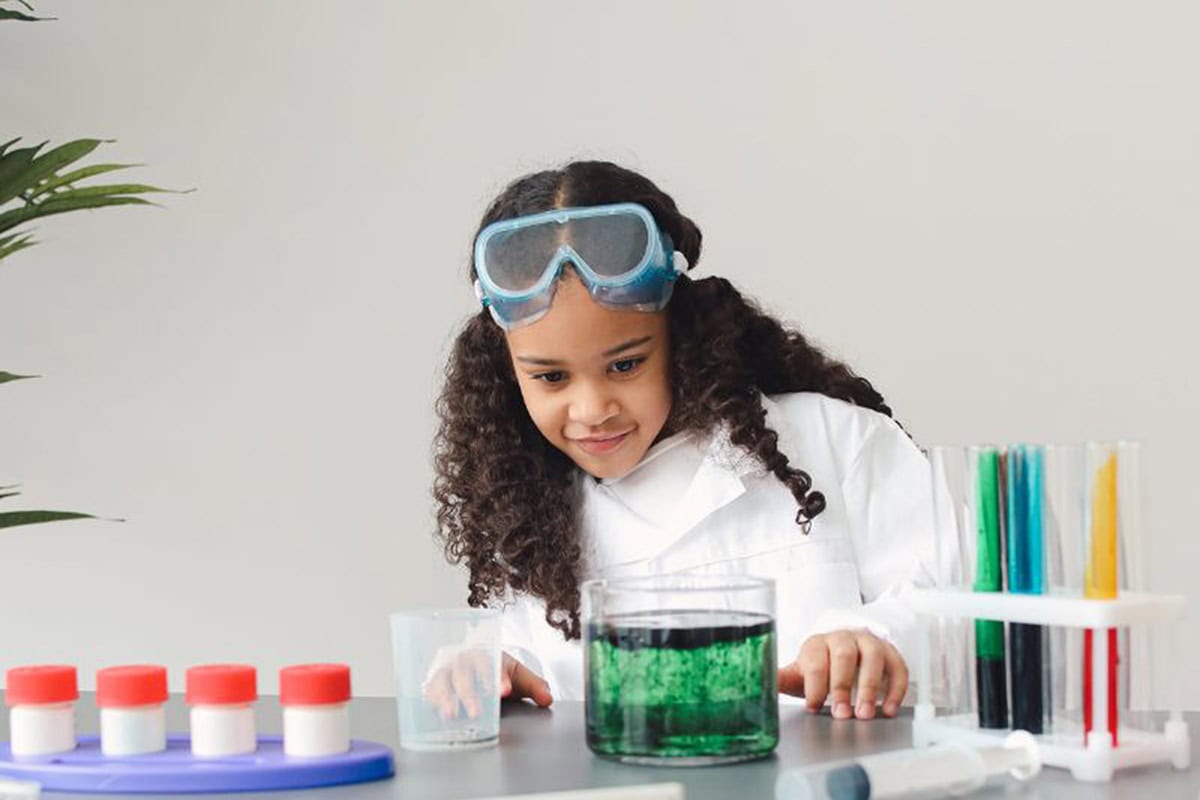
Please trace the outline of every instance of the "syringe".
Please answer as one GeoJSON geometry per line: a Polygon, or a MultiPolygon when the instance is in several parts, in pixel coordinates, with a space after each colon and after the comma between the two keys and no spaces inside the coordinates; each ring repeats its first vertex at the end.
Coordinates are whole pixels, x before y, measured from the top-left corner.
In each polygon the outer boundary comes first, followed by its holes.
{"type": "Polygon", "coordinates": [[[780,774],[776,784],[776,800],[881,800],[955,796],[965,795],[981,787],[991,779],[1006,776],[1022,781],[1029,780],[1039,772],[1041,764],[1036,738],[1024,731],[1015,731],[1005,739],[1003,746],[972,747],[964,744],[949,743],[882,754],[812,767],[787,770],[780,774]]]}

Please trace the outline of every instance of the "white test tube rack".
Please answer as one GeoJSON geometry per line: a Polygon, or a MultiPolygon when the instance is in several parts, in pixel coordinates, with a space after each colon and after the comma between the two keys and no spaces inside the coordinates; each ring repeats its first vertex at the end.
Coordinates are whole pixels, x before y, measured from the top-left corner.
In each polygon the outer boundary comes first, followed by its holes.
{"type": "Polygon", "coordinates": [[[1069,769],[1077,781],[1109,782],[1117,769],[1168,762],[1178,769],[1187,769],[1190,762],[1190,732],[1176,701],[1161,732],[1139,730],[1118,724],[1118,747],[1104,734],[1109,730],[1107,629],[1176,621],[1181,617],[1186,602],[1183,596],[1124,592],[1116,599],[1101,600],[1070,596],[918,589],[911,593],[911,606],[917,614],[920,635],[917,671],[917,702],[914,709],[913,742],[918,747],[949,741],[981,746],[995,746],[1011,731],[979,728],[976,713],[937,716],[932,697],[931,621],[934,617],[990,620],[1095,630],[1092,664],[1092,714],[1094,729],[1085,747],[1082,725],[1056,717],[1049,731],[1036,735],[1043,764],[1069,769]]]}

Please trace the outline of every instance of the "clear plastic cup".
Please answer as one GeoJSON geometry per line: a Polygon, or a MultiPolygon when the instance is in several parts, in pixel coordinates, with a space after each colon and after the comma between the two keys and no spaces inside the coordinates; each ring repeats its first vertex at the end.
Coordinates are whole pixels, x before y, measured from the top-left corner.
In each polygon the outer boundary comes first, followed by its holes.
{"type": "Polygon", "coordinates": [[[500,700],[500,612],[495,609],[435,609],[397,612],[391,615],[391,622],[400,743],[403,748],[413,750],[449,750],[488,747],[498,743],[500,700]]]}

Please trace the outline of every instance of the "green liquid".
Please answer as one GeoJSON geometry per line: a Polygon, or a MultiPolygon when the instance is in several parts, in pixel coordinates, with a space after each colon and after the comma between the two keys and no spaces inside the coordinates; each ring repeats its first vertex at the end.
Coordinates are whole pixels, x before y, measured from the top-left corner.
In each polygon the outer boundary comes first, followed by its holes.
{"type": "Polygon", "coordinates": [[[768,755],[779,741],[775,620],[766,615],[723,611],[656,611],[610,617],[602,624],[590,624],[586,631],[586,693],[587,743],[594,752],[635,762],[694,765],[746,760],[768,755]]]}

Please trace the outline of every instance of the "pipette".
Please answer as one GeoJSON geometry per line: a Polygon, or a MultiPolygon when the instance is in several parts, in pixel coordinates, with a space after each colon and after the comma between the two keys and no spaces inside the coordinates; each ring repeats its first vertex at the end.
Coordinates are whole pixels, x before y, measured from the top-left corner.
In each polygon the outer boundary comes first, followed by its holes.
{"type": "Polygon", "coordinates": [[[1041,765],[1037,742],[1032,735],[1024,731],[1015,731],[1004,740],[1003,746],[972,747],[964,744],[950,743],[864,757],[853,760],[787,770],[781,773],[776,784],[775,800],[884,800],[968,795],[992,779],[1008,776],[1021,781],[1029,780],[1039,772],[1041,765]]]}

